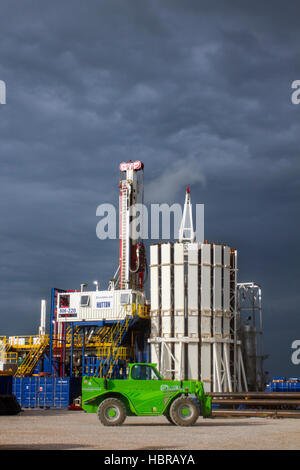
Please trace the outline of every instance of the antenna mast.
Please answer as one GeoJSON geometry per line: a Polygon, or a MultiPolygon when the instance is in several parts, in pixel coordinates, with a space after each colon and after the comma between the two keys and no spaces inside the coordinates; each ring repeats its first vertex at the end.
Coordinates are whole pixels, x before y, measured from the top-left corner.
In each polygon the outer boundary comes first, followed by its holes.
{"type": "Polygon", "coordinates": [[[187,187],[186,191],[184,208],[183,215],[179,232],[179,242],[182,243],[193,243],[195,239],[195,235],[193,226],[192,209],[191,198],[190,193],[190,189],[191,188],[187,187]]]}

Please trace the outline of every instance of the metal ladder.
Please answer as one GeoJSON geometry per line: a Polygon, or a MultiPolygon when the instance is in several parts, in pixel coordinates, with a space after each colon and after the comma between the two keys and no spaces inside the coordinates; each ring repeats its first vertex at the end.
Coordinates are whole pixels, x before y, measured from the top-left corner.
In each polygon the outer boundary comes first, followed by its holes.
{"type": "MultiPolygon", "coordinates": [[[[134,320],[134,316],[130,315],[126,315],[124,320],[119,322],[115,324],[111,331],[111,334],[109,340],[111,344],[107,358],[100,364],[98,372],[97,370],[96,376],[101,377],[111,378],[115,367],[116,366],[121,354],[121,349],[120,347],[129,328],[134,320]]],[[[124,308],[128,311],[128,305],[124,308]]]]}
{"type": "Polygon", "coordinates": [[[41,341],[39,345],[33,350],[28,352],[25,358],[19,366],[15,374],[15,377],[20,377],[28,375],[30,375],[37,364],[39,360],[40,360],[46,349],[49,344],[49,337],[45,335],[45,337],[41,337],[41,341]]]}

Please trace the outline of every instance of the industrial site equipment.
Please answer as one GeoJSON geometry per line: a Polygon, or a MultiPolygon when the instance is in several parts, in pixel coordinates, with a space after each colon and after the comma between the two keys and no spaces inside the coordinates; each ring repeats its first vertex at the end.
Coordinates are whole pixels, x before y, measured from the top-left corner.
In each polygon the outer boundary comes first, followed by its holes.
{"type": "Polygon", "coordinates": [[[260,286],[253,282],[237,283],[237,308],[238,312],[237,325],[237,335],[242,345],[242,352],[244,357],[246,377],[249,390],[264,390],[267,379],[264,367],[264,361],[269,356],[265,354],[263,348],[263,329],[262,306],[262,290],[260,286]]]}
{"type": "MultiPolygon", "coordinates": [[[[57,378],[92,377],[96,385],[111,380],[119,381],[126,378],[126,367],[128,363],[156,363],[160,373],[166,380],[194,384],[202,383],[206,393],[222,392],[227,393],[263,389],[265,379],[263,367],[261,289],[254,283],[238,283],[237,250],[227,245],[195,239],[190,188],[186,191],[182,222],[179,229],[178,240],[152,244],[150,248],[150,300],[147,299],[145,288],[148,276],[148,265],[145,246],[142,239],[143,229],[142,225],[143,217],[137,217],[137,213],[143,209],[144,189],[144,164],[140,161],[120,163],[119,196],[119,257],[117,270],[105,289],[99,287],[98,281],[94,281],[92,289],[85,282],[77,289],[67,290],[54,287],[51,292],[50,324],[49,333],[46,333],[46,300],[41,301],[41,321],[37,335],[24,336],[0,337],[0,374],[14,374],[14,388],[20,401],[33,406],[38,403],[59,403],[50,390],[57,390],[54,382],[57,378]],[[35,395],[41,375],[49,392],[47,396],[35,395]],[[31,393],[31,400],[26,396],[31,393]]],[[[124,385],[138,382],[126,379],[124,385]]],[[[160,408],[162,414],[166,408],[160,408]]]]}

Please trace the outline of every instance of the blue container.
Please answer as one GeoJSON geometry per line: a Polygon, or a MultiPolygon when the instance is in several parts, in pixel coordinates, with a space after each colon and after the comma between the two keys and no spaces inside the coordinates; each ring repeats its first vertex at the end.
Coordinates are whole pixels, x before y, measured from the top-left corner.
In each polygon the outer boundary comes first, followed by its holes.
{"type": "Polygon", "coordinates": [[[13,378],[13,392],[21,406],[27,408],[68,408],[69,405],[72,404],[74,399],[81,395],[81,378],[59,377],[31,377],[13,378]]]}
{"type": "Polygon", "coordinates": [[[265,391],[270,392],[296,392],[300,393],[300,378],[295,378],[295,377],[287,379],[286,377],[274,377],[267,385],[265,391]]]}
{"type": "Polygon", "coordinates": [[[12,376],[0,376],[0,395],[11,395],[12,393],[12,376]]]}
{"type": "Polygon", "coordinates": [[[291,392],[300,392],[300,378],[289,378],[287,381],[288,386],[288,390],[291,392]]]}

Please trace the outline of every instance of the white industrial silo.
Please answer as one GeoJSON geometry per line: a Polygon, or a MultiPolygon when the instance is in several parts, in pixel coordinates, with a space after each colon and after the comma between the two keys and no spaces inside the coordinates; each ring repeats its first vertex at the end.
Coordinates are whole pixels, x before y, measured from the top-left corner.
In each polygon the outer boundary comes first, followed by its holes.
{"type": "Polygon", "coordinates": [[[240,349],[240,343],[237,339],[236,328],[236,291],[237,251],[224,245],[205,243],[155,243],[150,249],[151,309],[151,361],[157,364],[163,376],[170,379],[190,379],[203,380],[206,392],[240,391],[246,389],[245,377],[240,349]]]}

